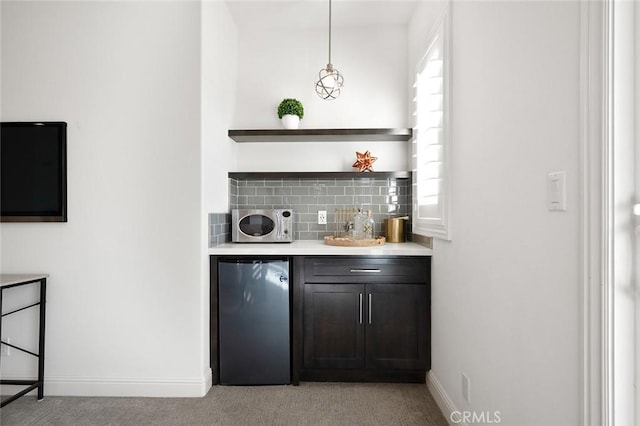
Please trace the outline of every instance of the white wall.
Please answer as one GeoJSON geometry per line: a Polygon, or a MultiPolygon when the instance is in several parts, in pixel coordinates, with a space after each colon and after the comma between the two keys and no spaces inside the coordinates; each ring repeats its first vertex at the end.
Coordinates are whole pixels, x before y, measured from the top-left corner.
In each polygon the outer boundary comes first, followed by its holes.
{"type": "Polygon", "coordinates": [[[236,97],[237,52],[236,29],[225,2],[213,1],[203,1],[202,5],[201,84],[201,126],[202,150],[201,159],[202,181],[201,250],[201,274],[204,279],[199,307],[205,314],[201,317],[202,325],[202,337],[205,348],[202,364],[205,374],[209,372],[209,310],[210,306],[209,279],[209,258],[208,254],[209,234],[208,213],[229,212],[228,172],[236,170],[236,145],[227,135],[233,113],[236,97]]]}
{"type": "MultiPolygon", "coordinates": [[[[406,90],[407,42],[406,28],[398,26],[381,27],[333,28],[332,63],[344,76],[344,88],[339,98],[331,101],[322,100],[315,94],[314,83],[319,70],[327,65],[328,47],[327,28],[315,29],[243,27],[238,31],[238,93],[233,129],[282,128],[276,112],[282,98],[291,97],[299,99],[304,104],[305,114],[299,128],[408,127],[406,90]]],[[[351,171],[356,151],[370,150],[379,159],[374,165],[375,171],[407,170],[406,144],[388,142],[324,143],[268,143],[238,144],[238,171],[351,171]]]]}
{"type": "MultiPolygon", "coordinates": [[[[63,120],[68,122],[68,223],[46,224],[5,224],[1,225],[2,273],[37,272],[50,273],[47,313],[46,372],[47,394],[128,395],[203,395],[207,388],[207,342],[203,340],[203,282],[201,263],[200,26],[200,4],[191,2],[2,2],[2,120],[63,120]]],[[[11,357],[3,359],[4,378],[11,372],[11,357]]]]}
{"type": "Polygon", "coordinates": [[[238,52],[237,31],[225,2],[217,1],[203,1],[202,6],[202,50],[201,54],[202,68],[202,152],[203,196],[205,212],[227,212],[229,207],[227,178],[229,172],[237,171],[236,151],[237,144],[227,136],[228,129],[231,128],[236,103],[237,79],[238,70],[237,61],[238,52]]]}
{"type": "MultiPolygon", "coordinates": [[[[432,377],[440,384],[454,408],[478,413],[499,411],[503,425],[578,425],[579,413],[579,198],[579,2],[457,2],[453,3],[452,84],[453,161],[452,242],[435,240],[432,273],[432,377]],[[567,173],[567,212],[547,212],[546,174],[563,170],[567,173]],[[471,383],[470,404],[462,398],[461,373],[467,373],[471,383]]],[[[420,33],[424,17],[413,20],[413,33],[420,33]]]]}

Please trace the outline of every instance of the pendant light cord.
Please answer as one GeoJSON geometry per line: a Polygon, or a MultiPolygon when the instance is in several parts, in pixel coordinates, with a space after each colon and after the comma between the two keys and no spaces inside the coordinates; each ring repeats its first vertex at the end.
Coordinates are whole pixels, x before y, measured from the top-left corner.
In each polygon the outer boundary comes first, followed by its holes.
{"type": "Polygon", "coordinates": [[[315,90],[317,95],[324,100],[329,100],[336,99],[340,94],[344,79],[338,70],[333,68],[331,61],[332,27],[332,0],[329,0],[329,27],[328,36],[329,40],[328,47],[328,63],[326,68],[322,68],[318,73],[318,78],[315,83],[315,90]]]}
{"type": "Polygon", "coordinates": [[[331,26],[332,8],[332,4],[331,0],[329,0],[329,59],[328,63],[331,64],[331,26]]]}

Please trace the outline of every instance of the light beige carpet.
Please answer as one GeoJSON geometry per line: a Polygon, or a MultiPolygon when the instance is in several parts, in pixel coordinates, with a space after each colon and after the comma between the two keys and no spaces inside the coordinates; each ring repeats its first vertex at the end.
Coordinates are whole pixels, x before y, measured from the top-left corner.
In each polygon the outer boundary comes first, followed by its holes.
{"type": "Polygon", "coordinates": [[[398,425],[447,426],[446,421],[424,384],[313,383],[303,383],[299,386],[214,386],[204,398],[117,398],[89,397],[48,397],[37,403],[35,396],[26,396],[0,409],[0,422],[1,426],[20,425],[80,425],[84,426],[127,425],[345,425],[398,425]]]}

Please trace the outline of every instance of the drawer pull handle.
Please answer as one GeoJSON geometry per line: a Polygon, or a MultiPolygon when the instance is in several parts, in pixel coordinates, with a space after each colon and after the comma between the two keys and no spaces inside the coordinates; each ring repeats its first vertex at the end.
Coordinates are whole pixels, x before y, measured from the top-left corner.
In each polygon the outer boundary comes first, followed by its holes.
{"type": "Polygon", "coordinates": [[[359,293],[359,323],[362,324],[363,324],[363,294],[361,293],[359,293]]]}
{"type": "Polygon", "coordinates": [[[382,271],[379,269],[350,269],[350,272],[353,273],[379,273],[382,271]]]}
{"type": "Polygon", "coordinates": [[[372,293],[369,293],[368,296],[368,300],[369,304],[368,309],[368,322],[371,326],[372,322],[372,293]]]}

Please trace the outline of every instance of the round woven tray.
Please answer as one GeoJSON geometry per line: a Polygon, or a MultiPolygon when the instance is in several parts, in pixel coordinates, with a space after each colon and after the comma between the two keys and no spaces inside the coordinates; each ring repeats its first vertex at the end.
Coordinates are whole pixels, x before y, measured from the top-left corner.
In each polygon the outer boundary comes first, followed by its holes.
{"type": "Polygon", "coordinates": [[[350,237],[343,237],[325,236],[324,238],[325,244],[336,246],[352,246],[356,247],[369,246],[377,246],[385,244],[385,237],[379,236],[374,238],[362,239],[357,240],[350,237]]]}

